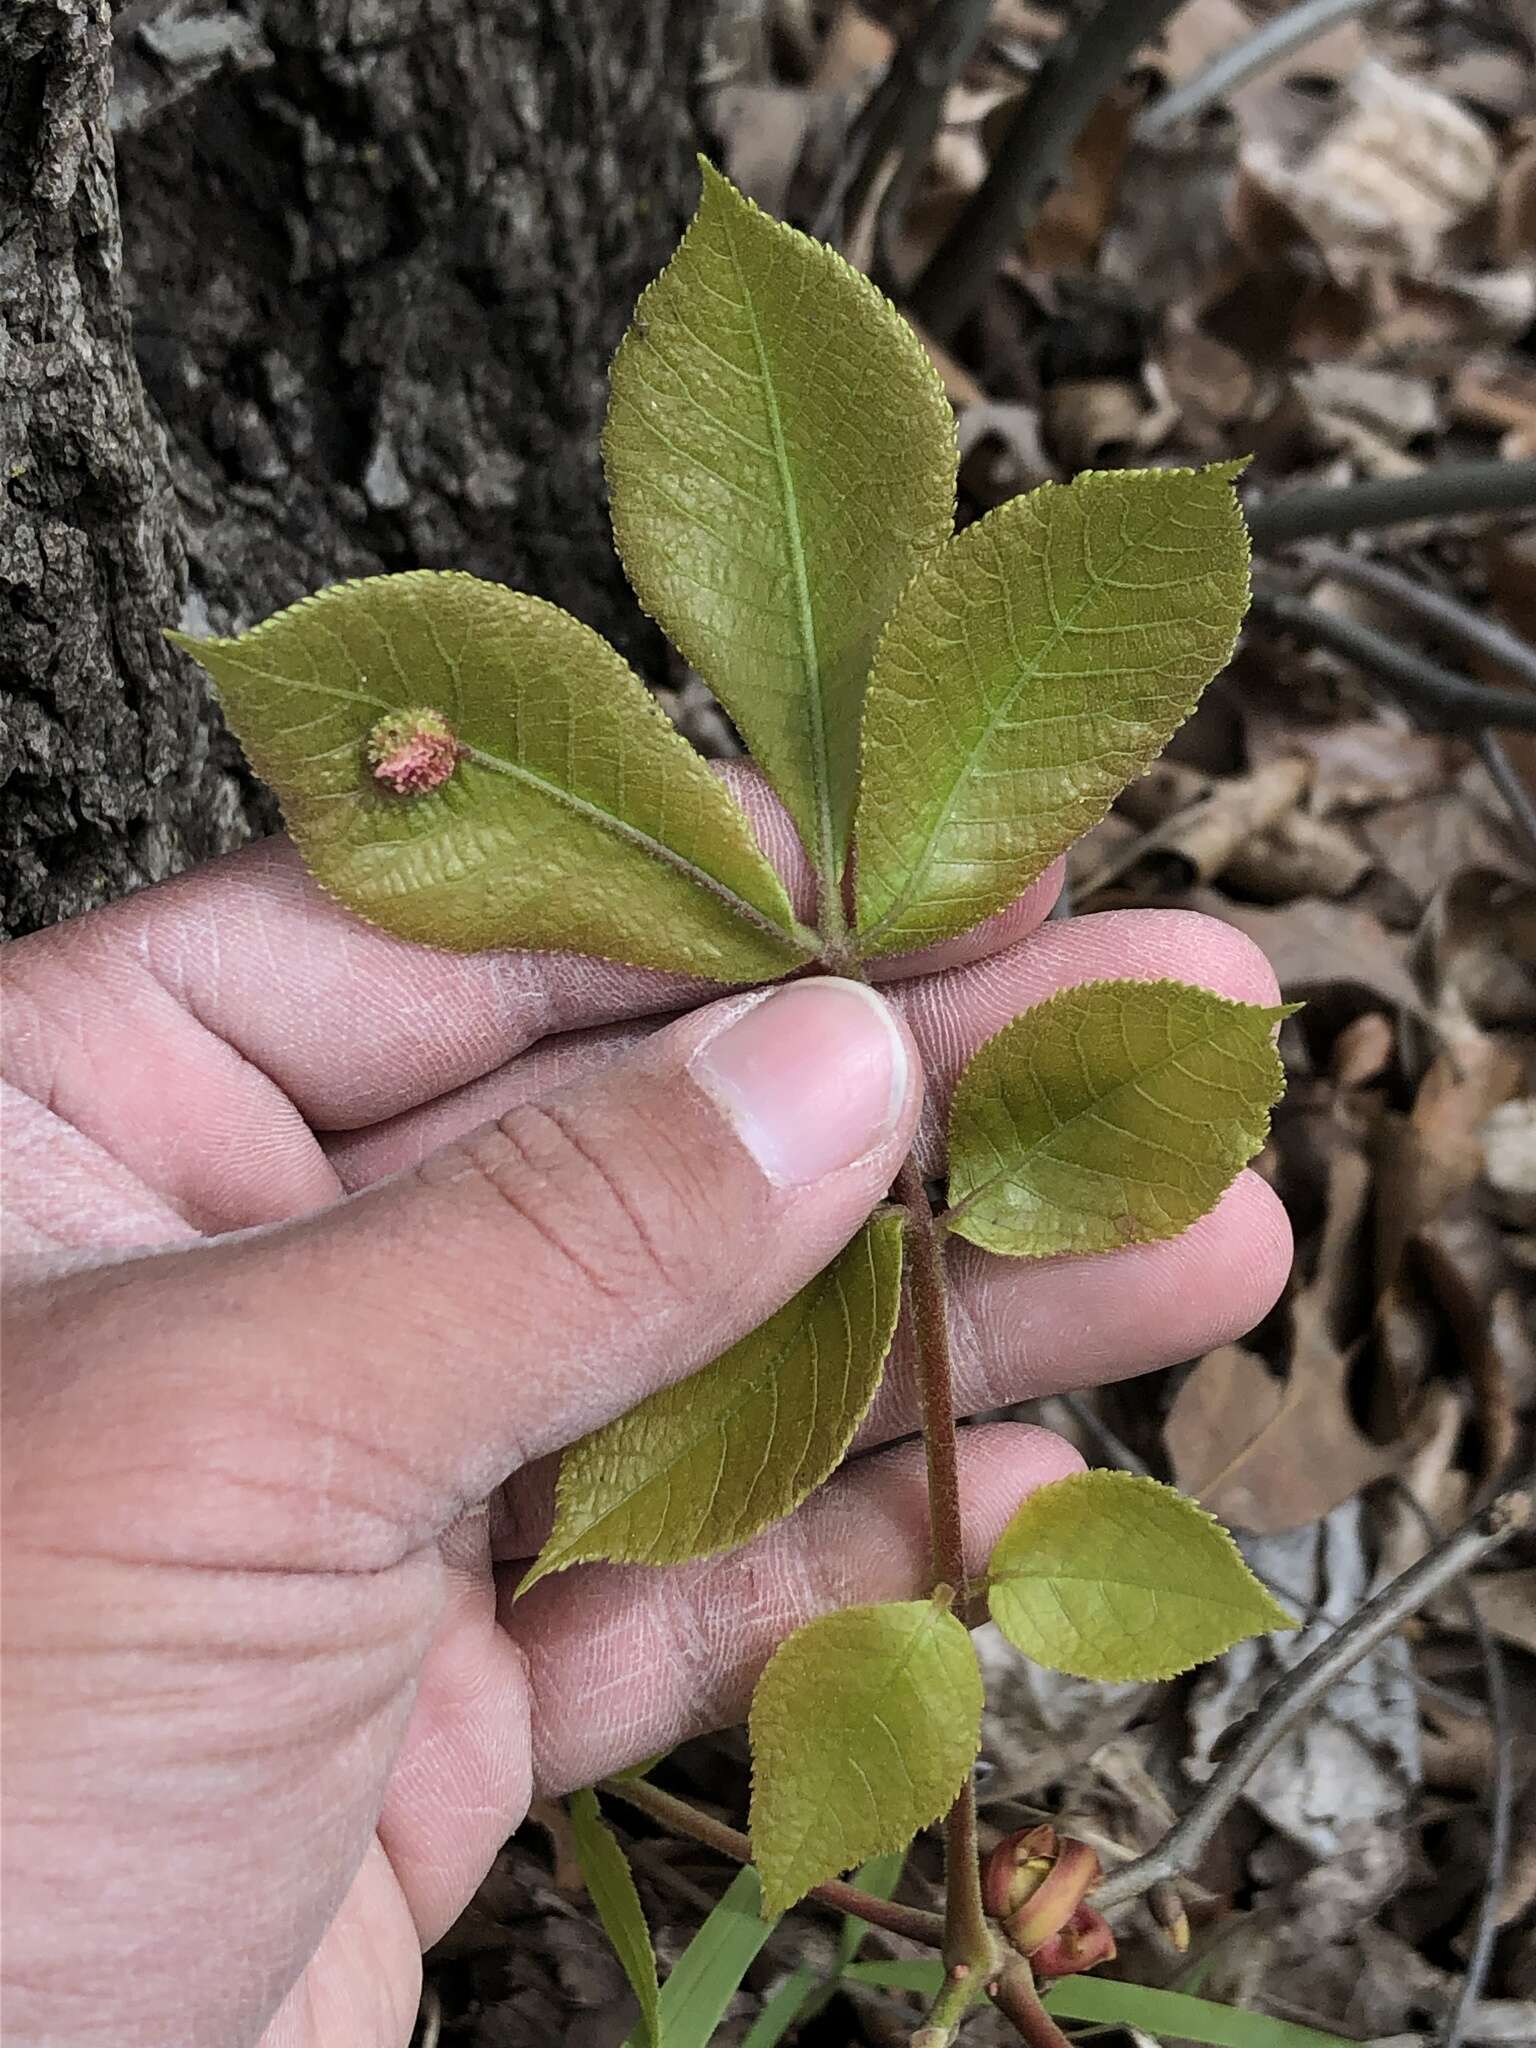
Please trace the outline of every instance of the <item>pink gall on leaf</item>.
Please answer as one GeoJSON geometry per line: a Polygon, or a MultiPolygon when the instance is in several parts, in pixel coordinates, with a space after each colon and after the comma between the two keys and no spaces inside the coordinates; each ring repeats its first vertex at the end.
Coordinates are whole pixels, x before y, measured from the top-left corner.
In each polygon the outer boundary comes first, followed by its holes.
{"type": "Polygon", "coordinates": [[[364,746],[374,779],[401,797],[423,795],[443,786],[453,774],[460,758],[468,751],[457,737],[447,720],[437,711],[427,708],[387,714],[372,729],[364,746]]]}

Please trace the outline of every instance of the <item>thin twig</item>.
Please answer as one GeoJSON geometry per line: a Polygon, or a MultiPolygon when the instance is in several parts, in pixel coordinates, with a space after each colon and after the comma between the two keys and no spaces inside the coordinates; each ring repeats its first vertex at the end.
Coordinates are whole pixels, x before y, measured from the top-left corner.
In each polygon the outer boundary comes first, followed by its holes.
{"type": "Polygon", "coordinates": [[[1437,464],[1414,476],[1378,479],[1347,486],[1300,489],[1250,500],[1244,507],[1254,548],[1269,549],[1302,539],[1380,528],[1435,517],[1536,509],[1536,459],[1520,461],[1483,461],[1437,464]]]}
{"type": "Polygon", "coordinates": [[[842,156],[834,170],[818,210],[810,222],[810,232],[816,239],[835,244],[842,239],[847,205],[854,183],[873,150],[880,146],[876,138],[886,132],[902,90],[902,51],[900,47],[848,125],[842,142],[842,156]]]}
{"type": "Polygon", "coordinates": [[[1391,602],[1450,645],[1484,655],[1531,687],[1536,689],[1536,649],[1497,619],[1485,618],[1458,599],[1441,592],[1386,562],[1329,546],[1322,546],[1307,553],[1310,565],[1344,583],[1391,602]]]}
{"type": "Polygon", "coordinates": [[[945,98],[983,35],[991,10],[991,0],[936,0],[920,25],[896,51],[885,77],[868,104],[879,102],[860,156],[850,154],[847,174],[834,180],[812,230],[822,239],[840,238],[863,208],[892,155],[899,159],[880,212],[899,215],[919,174],[942,115],[945,98]]]}
{"type": "Polygon", "coordinates": [[[1097,1411],[1080,1395],[1069,1393],[1059,1397],[1063,1404],[1077,1421],[1094,1439],[1102,1453],[1117,1467],[1141,1477],[1151,1477],[1151,1470],[1147,1463],[1119,1437],[1097,1411]]]}
{"type": "MultiPolygon", "coordinates": [[[[1489,1792],[1490,1838],[1471,1952],[1438,2048],[1461,2048],[1472,2014],[1485,1985],[1499,1929],[1499,1904],[1511,1850],[1515,1765],[1512,1705],[1504,1659],[1470,1585],[1461,1586],[1459,1596],[1478,1646],[1484,1672],[1486,1705],[1493,1733],[1494,1764],[1489,1792]]],[[[1442,1535],[1435,1521],[1408,1485],[1398,1480],[1395,1489],[1433,1544],[1442,1535]]]]}
{"type": "Polygon", "coordinates": [[[1151,1885],[1187,1874],[1197,1866],[1221,1822],[1242,1795],[1253,1774],[1294,1725],[1351,1668],[1445,1586],[1498,1550],[1529,1524],[1533,1508],[1529,1493],[1511,1490],[1436,1545],[1420,1562],[1393,1580],[1270,1690],[1248,1729],[1192,1805],[1155,1848],[1112,1874],[1093,1893],[1092,1902],[1100,1911],[1142,1895],[1151,1885]]]}
{"type": "Polygon", "coordinates": [[[1416,707],[1423,707],[1438,728],[1467,732],[1488,726],[1536,731],[1536,694],[1474,683],[1362,623],[1287,595],[1256,595],[1250,616],[1255,622],[1338,653],[1389,684],[1416,707]]]}
{"type": "MultiPolygon", "coordinates": [[[[1536,651],[1500,621],[1483,617],[1459,600],[1419,582],[1389,564],[1342,549],[1324,546],[1309,552],[1311,564],[1337,580],[1391,602],[1444,641],[1489,658],[1536,690],[1536,651]]],[[[1475,745],[1497,789],[1534,854],[1536,850],[1536,803],[1497,735],[1485,729],[1476,734],[1475,745]]]]}
{"type": "MultiPolygon", "coordinates": [[[[638,1778],[603,1779],[600,1788],[605,1794],[620,1798],[672,1832],[694,1839],[727,1858],[747,1865],[753,1861],[751,1842],[746,1835],[688,1803],[638,1778]]],[[[850,1913],[890,1932],[932,1948],[942,1948],[945,1924],[939,1915],[879,1898],[847,1883],[835,1881],[816,1887],[808,1896],[841,1912],[850,1913]]]]}
{"type": "Polygon", "coordinates": [[[1379,4],[1382,0],[1302,0],[1221,52],[1183,84],[1146,108],[1136,125],[1135,138],[1138,142],[1150,140],[1200,113],[1255,76],[1346,19],[1379,4]]]}
{"type": "Polygon", "coordinates": [[[1508,807],[1532,854],[1536,857],[1536,801],[1497,734],[1485,729],[1476,735],[1477,750],[1496,788],[1508,807]]]}
{"type": "Polygon", "coordinates": [[[982,296],[1006,253],[1021,239],[1068,162],[1073,145],[1104,96],[1124,74],[1137,50],[1154,35],[1182,0],[1102,0],[1094,13],[1075,30],[1065,33],[1050,52],[1004,134],[991,170],[913,286],[909,307],[919,324],[939,342],[951,341],[982,296]]]}

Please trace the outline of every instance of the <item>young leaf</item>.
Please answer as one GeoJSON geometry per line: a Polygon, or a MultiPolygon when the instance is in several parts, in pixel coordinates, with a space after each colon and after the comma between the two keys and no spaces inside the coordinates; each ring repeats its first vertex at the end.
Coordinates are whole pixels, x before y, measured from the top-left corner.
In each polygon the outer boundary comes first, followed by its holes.
{"type": "Polygon", "coordinates": [[[786,893],[737,806],[612,647],[557,606],[463,574],[419,571],[332,586],[233,639],[175,640],[205,666],[255,767],[278,793],[289,828],[317,879],[357,913],[405,938],[457,950],[526,946],[583,950],[631,963],[737,981],[777,977],[805,958],[786,893]]]}
{"type": "Polygon", "coordinates": [[[890,1212],[871,1218],[837,1259],[775,1315],[704,1370],[654,1394],[619,1419],[569,1447],[561,1462],[554,1531],[519,1590],[576,1562],[597,1559],[658,1565],[676,1563],[734,1548],[796,1507],[839,1463],[875,1394],[899,1312],[903,1220],[890,1212]]]}
{"type": "Polygon", "coordinates": [[[1283,1090],[1284,1073],[1272,1040],[1273,1026],[1291,1010],[1243,1004],[1176,982],[1105,981],[1069,989],[1023,1014],[983,1046],[961,1075],[950,1109],[948,1228],[989,1251],[1018,1257],[1099,1251],[1172,1237],[1208,1211],[1267,1136],[1269,1110],[1283,1090]]]}
{"type": "Polygon", "coordinates": [[[937,1600],[849,1608],[808,1623],[779,1646],[759,1681],[749,1714],[753,1770],[750,1829],[768,1912],[783,1912],[813,1887],[869,1856],[900,1846],[952,1804],[979,1748],[983,1685],[975,1653],[962,1623],[937,1600]]]}
{"type": "Polygon", "coordinates": [[[587,1890],[640,2005],[642,2015],[638,2038],[642,2048],[659,2048],[661,2033],[658,1980],[652,1943],[630,1867],[620,1846],[602,1816],[595,1792],[585,1788],[571,1795],[569,1809],[576,1852],[587,1890]]]}
{"type": "Polygon", "coordinates": [[[1248,596],[1249,542],[1231,484],[1240,463],[1199,470],[1087,472],[1065,487],[1048,484],[991,512],[926,561],[903,593],[879,641],[867,693],[857,825],[857,925],[864,953],[885,954],[924,945],[967,929],[1007,904],[1105,811],[1119,790],[1148,766],[1231,653],[1248,596]]]}
{"type": "Polygon", "coordinates": [[[1092,1470],[1047,1485],[1032,1493],[997,1543],[989,1567],[991,1617],[1009,1640],[1036,1663],[1083,1678],[1119,1682],[1167,1679],[1217,1655],[1244,1637],[1296,1625],[1250,1571],[1225,1529],[1191,1501],[1160,1482],[1119,1471],[1092,1470]]]}
{"type": "Polygon", "coordinates": [[[644,294],[614,364],[604,448],[616,541],[635,591],[733,716],[793,817],[825,883],[844,866],[856,784],[860,704],[876,636],[905,581],[953,531],[956,454],[952,412],[925,348],[875,287],[828,248],[770,219],[705,163],[700,207],[670,265],[644,294]]]}

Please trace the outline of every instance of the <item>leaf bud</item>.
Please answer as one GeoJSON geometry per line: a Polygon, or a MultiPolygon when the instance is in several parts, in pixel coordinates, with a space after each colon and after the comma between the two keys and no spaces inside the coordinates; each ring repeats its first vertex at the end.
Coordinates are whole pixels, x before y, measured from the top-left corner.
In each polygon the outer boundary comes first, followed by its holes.
{"type": "Polygon", "coordinates": [[[1101,1874],[1097,1854],[1084,1842],[1059,1836],[1053,1826],[1041,1825],[1017,1832],[1001,1841],[986,1859],[983,1871],[983,1899],[989,1913],[999,1920],[1013,1948],[1030,1959],[1038,1975],[1049,1977],[1073,1973],[1114,1956],[1114,1938],[1102,1916],[1083,1902],[1101,1874]]]}

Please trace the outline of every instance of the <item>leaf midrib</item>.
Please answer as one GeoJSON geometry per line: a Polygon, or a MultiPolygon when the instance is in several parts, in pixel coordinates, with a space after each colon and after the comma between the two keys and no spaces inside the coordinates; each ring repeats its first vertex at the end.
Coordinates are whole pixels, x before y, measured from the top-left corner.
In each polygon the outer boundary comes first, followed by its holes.
{"type": "MultiPolygon", "coordinates": [[[[1128,555],[1146,539],[1144,535],[1126,542],[1109,567],[1100,571],[1065,617],[1059,617],[1049,640],[1044,641],[987,721],[968,755],[956,770],[922,852],[909,869],[905,887],[878,921],[858,934],[863,946],[880,936],[911,907],[932,864],[938,841],[948,822],[960,790],[1028,680],[1055,651],[1072,630],[1083,609],[1098,596],[1128,555]]],[[[1009,604],[1010,642],[1014,637],[1012,629],[1011,595],[1005,588],[1004,601],[1009,604]]],[[[965,545],[966,535],[960,534],[951,545],[957,549],[965,545]]],[[[984,520],[967,532],[984,531],[984,520]]],[[[935,567],[945,558],[943,550],[935,560],[935,567]]]]}
{"type": "MultiPolygon", "coordinates": [[[[886,1697],[909,1670],[925,1643],[927,1632],[931,1630],[934,1643],[939,1640],[940,1618],[932,1600],[919,1603],[926,1611],[914,1620],[907,1642],[896,1655],[877,1686],[867,1660],[860,1675],[877,1700],[886,1697]]],[[[806,1843],[821,1823],[819,1818],[802,1826],[793,1853],[784,1855],[782,1862],[792,1868],[804,1853],[806,1843]]],[[[846,1836],[846,1829],[839,1818],[840,1831],[846,1836]]],[[[876,1802],[876,1818],[883,1821],[876,1802]]],[[[895,1742],[898,1753],[901,1745],[895,1742]]]]}
{"type": "Polygon", "coordinates": [[[1252,1599],[1227,1598],[1119,1577],[1106,1572],[1077,1571],[1035,1565],[1001,1572],[990,1571],[987,1578],[988,1588],[1064,1583],[1117,1588],[1151,1594],[1159,1600],[1182,1602],[1195,1606],[1242,1613],[1253,1612],[1252,1599]]]}
{"type": "Polygon", "coordinates": [[[1000,1184],[1020,1178],[1031,1161],[1087,1117],[1102,1114],[1104,1107],[1170,1067],[1189,1052],[1201,1050],[1215,1043],[1227,1030],[1240,1028],[1245,1019],[1223,1018],[1209,1030],[1175,1048],[1165,1056],[1090,1101],[1017,1155],[1015,1163],[982,1180],[959,1202],[946,1209],[939,1220],[949,1230],[1000,1184]]]}
{"type": "Polygon", "coordinates": [[[808,684],[812,775],[818,845],[813,856],[823,882],[823,899],[840,884],[832,807],[824,688],[795,483],[784,435],[782,417],[760,322],[727,214],[722,216],[723,239],[737,279],[762,386],[794,587],[797,625],[808,684]]]}
{"type": "MultiPolygon", "coordinates": [[[[819,1289],[774,1356],[743,1382],[740,1394],[718,1412],[714,1421],[699,1428],[675,1454],[666,1459],[577,1533],[577,1541],[584,1540],[630,1506],[645,1491],[659,1482],[663,1475],[693,1455],[711,1437],[735,1421],[781,1369],[831,1290],[830,1284],[819,1289]]],[[[557,1555],[574,1562],[569,1545],[557,1555]]],[[[547,1569],[561,1568],[552,1557],[547,1569]]],[[[828,1267],[825,1275],[832,1275],[836,1267],[828,1267]]],[[[819,1418],[813,1415],[813,1432],[819,1418]]]]}
{"type": "MultiPolygon", "coordinates": [[[[578,815],[636,846],[650,857],[684,875],[725,904],[742,919],[783,944],[787,951],[802,959],[813,957],[814,949],[722,881],[671,847],[589,800],[564,789],[529,768],[466,742],[466,760],[525,784],[578,815]]],[[[235,642],[219,643],[222,658],[264,682],[274,682],[300,693],[308,692],[390,714],[402,708],[369,693],[279,674],[246,661],[233,652],[235,642]]]]}

